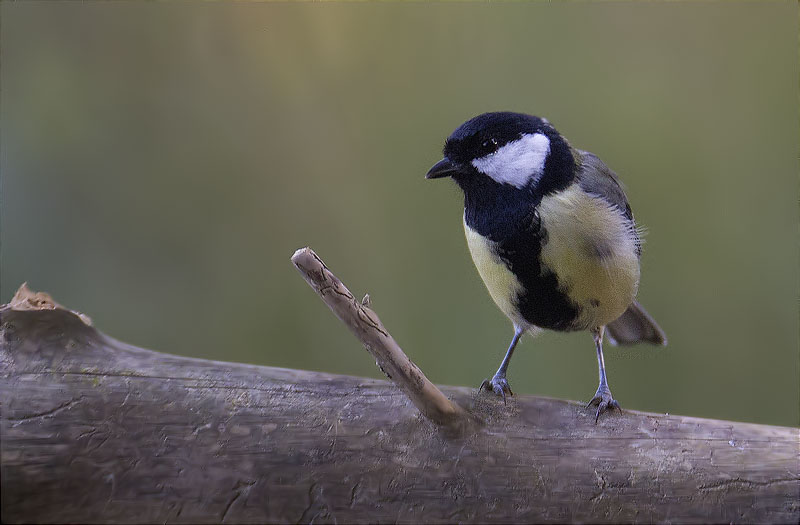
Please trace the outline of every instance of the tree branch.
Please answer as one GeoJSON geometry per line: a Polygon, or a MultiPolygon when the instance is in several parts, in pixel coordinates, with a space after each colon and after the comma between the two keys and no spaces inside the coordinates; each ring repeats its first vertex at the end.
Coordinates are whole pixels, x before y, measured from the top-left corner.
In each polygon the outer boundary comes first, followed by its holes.
{"type": "MultiPolygon", "coordinates": [[[[597,522],[747,522],[796,523],[800,520],[800,433],[797,429],[628,411],[610,414],[595,425],[593,415],[579,403],[519,395],[504,403],[473,388],[440,387],[456,408],[486,423],[467,432],[452,433],[440,400],[433,403],[440,415],[421,417],[417,405],[428,415],[428,389],[410,390],[420,399],[415,407],[392,383],[370,379],[187,358],[145,350],[111,339],[69,312],[39,297],[32,306],[27,300],[0,309],[0,442],[3,522],[201,523],[370,522],[428,523],[597,522]]],[[[372,314],[366,320],[379,332],[384,329],[372,314]]],[[[323,297],[344,297],[332,287],[323,297]]],[[[334,283],[323,271],[324,282],[334,283]]]]}

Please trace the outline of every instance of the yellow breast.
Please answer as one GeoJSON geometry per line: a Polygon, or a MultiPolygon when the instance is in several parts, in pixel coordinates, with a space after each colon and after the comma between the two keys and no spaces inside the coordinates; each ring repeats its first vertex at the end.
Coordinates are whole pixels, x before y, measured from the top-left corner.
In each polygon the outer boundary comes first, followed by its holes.
{"type": "Polygon", "coordinates": [[[547,241],[542,248],[541,259],[558,277],[560,287],[570,299],[581,307],[580,326],[586,328],[602,326],[618,318],[632,302],[638,289],[640,270],[636,244],[636,236],[633,227],[620,210],[598,197],[591,196],[580,189],[576,184],[564,191],[544,197],[538,209],[543,226],[547,233],[547,241]]]}
{"type": "Polygon", "coordinates": [[[464,224],[467,242],[473,261],[493,300],[504,314],[517,326],[523,327],[527,324],[521,316],[514,303],[521,288],[521,285],[516,277],[496,254],[492,246],[492,242],[469,227],[465,222],[464,224]]]}

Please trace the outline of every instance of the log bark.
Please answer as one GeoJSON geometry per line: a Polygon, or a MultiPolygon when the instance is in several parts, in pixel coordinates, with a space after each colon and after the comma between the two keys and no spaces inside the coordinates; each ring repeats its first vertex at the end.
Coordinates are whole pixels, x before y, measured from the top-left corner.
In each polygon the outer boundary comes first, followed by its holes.
{"type": "Polygon", "coordinates": [[[178,357],[131,346],[108,337],[65,309],[19,311],[6,307],[0,311],[0,452],[2,456],[2,514],[4,522],[159,523],[372,522],[772,522],[797,523],[800,518],[800,433],[798,429],[629,411],[604,415],[596,426],[593,412],[574,402],[521,395],[503,401],[472,388],[440,387],[445,397],[479,423],[454,434],[449,427],[424,416],[402,391],[388,381],[178,357]]]}

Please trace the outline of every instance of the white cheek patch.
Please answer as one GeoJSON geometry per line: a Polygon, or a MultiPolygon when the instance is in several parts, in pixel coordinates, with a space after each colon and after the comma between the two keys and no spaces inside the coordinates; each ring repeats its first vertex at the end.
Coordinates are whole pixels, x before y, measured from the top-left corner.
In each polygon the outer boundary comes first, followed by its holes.
{"type": "Polygon", "coordinates": [[[498,182],[510,184],[518,188],[522,188],[531,182],[537,180],[542,174],[547,157],[550,151],[550,141],[543,133],[524,134],[520,139],[507,143],[492,154],[473,160],[472,165],[481,172],[498,182]]]}

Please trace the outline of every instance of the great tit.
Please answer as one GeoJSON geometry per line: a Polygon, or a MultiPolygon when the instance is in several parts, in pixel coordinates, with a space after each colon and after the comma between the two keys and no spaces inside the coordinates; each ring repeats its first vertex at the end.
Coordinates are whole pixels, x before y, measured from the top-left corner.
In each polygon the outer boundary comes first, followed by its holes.
{"type": "Polygon", "coordinates": [[[546,119],[514,112],[495,112],[478,115],[459,126],[445,141],[443,158],[428,171],[426,179],[451,177],[464,193],[464,225],[469,251],[492,299],[514,325],[514,335],[497,372],[480,386],[505,398],[506,393],[513,395],[506,377],[510,359],[522,335],[546,329],[561,331],[589,330],[593,334],[599,369],[599,387],[587,407],[596,406],[595,422],[604,411],[619,407],[608,386],[602,350],[604,334],[613,345],[641,342],[666,345],[665,333],[635,299],[640,279],[641,232],[637,228],[619,177],[595,155],[572,147],[546,119]]]}

